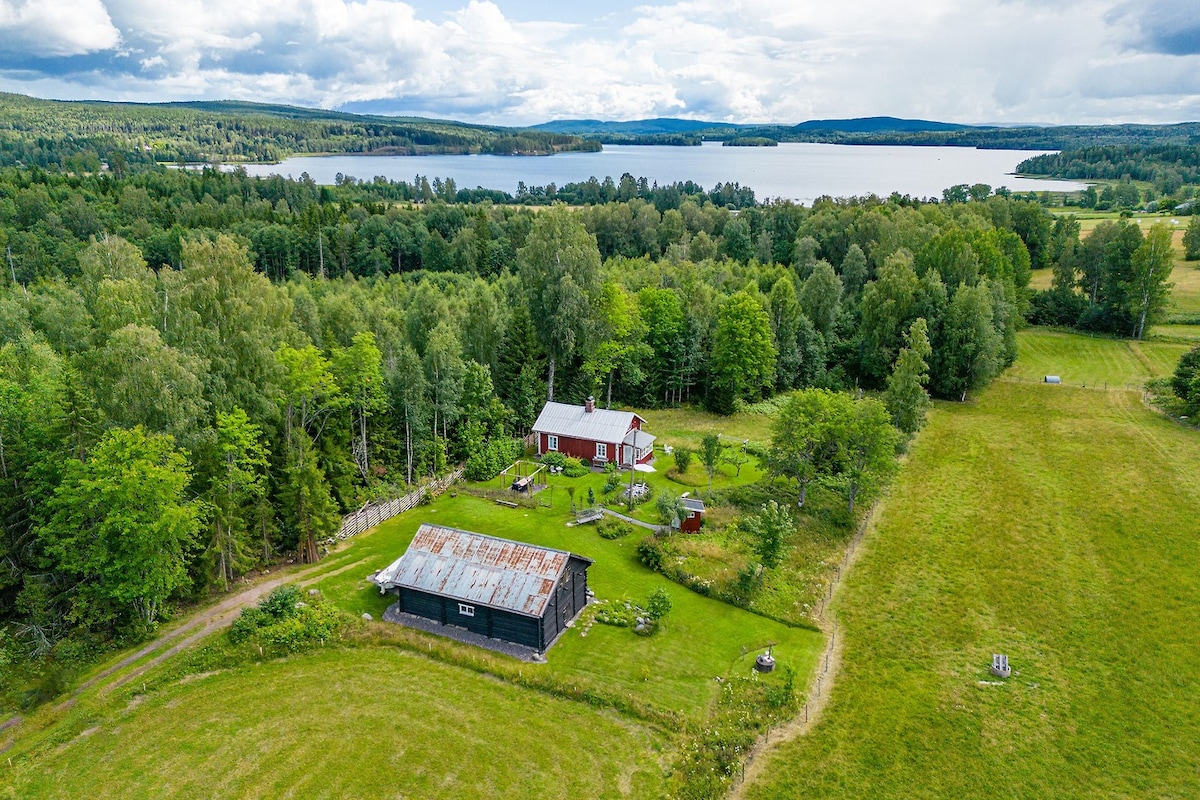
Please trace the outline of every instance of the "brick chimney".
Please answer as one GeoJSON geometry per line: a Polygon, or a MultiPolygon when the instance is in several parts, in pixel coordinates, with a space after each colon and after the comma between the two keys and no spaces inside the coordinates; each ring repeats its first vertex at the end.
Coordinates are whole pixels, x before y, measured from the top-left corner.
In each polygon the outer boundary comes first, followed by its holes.
{"type": "Polygon", "coordinates": [[[595,408],[595,402],[593,396],[589,396],[586,401],[584,405],[584,411],[587,413],[592,413],[595,408]]]}

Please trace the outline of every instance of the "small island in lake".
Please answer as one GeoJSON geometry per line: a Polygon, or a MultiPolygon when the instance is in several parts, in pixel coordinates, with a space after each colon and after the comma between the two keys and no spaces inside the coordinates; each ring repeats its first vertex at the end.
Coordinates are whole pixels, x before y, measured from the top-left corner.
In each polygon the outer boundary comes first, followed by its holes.
{"type": "Polygon", "coordinates": [[[744,136],[730,139],[723,142],[723,146],[750,147],[773,147],[778,146],[778,141],[767,137],[757,136],[744,136]]]}

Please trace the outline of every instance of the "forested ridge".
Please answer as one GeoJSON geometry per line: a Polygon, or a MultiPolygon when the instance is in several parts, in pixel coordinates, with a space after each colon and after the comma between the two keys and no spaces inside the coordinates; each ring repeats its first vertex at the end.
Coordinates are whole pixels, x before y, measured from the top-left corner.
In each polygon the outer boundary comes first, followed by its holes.
{"type": "MultiPolygon", "coordinates": [[[[1056,265],[1074,282],[1092,274],[1075,226],[1057,224],[1039,203],[978,187],[948,193],[946,203],[924,203],[901,197],[819,201],[810,208],[782,202],[732,209],[715,203],[730,187],[686,192],[629,177],[595,183],[619,194],[581,209],[464,203],[447,183],[344,182],[334,186],[216,171],[153,170],[124,176],[9,168],[0,171],[0,559],[0,613],[10,653],[72,662],[115,640],[144,636],[174,602],[227,586],[246,571],[288,554],[314,561],[344,512],[464,461],[471,476],[489,477],[512,456],[546,398],[649,407],[693,402],[724,414],[798,388],[860,389],[885,395],[895,423],[905,429],[927,393],[956,400],[984,385],[1014,358],[1031,268],[1056,265]]],[[[1112,276],[1091,300],[1116,327],[1160,310],[1128,288],[1146,248],[1123,231],[1123,250],[1103,253],[1112,276]]]]}
{"type": "MultiPolygon", "coordinates": [[[[1155,191],[1167,197],[1179,194],[1181,189],[1200,186],[1200,143],[1187,144],[1129,145],[1112,145],[1089,147],[1033,157],[1022,162],[1017,168],[1018,172],[1066,179],[1108,181],[1139,181],[1153,184],[1155,191]]],[[[1193,191],[1183,193],[1190,197],[1193,191]]]]}
{"type": "Polygon", "coordinates": [[[1107,146],[1200,145],[1200,123],[1193,122],[1161,125],[1126,124],[1085,126],[1025,126],[1003,127],[901,119],[884,116],[854,119],[811,120],[796,125],[778,124],[736,124],[670,119],[656,119],[615,123],[592,120],[563,120],[537,125],[535,129],[574,134],[605,143],[698,144],[703,140],[720,141],[746,137],[760,137],[779,142],[796,142],[871,145],[960,146],[988,149],[1060,150],[1107,146]]]}
{"type": "Polygon", "coordinates": [[[490,153],[504,155],[545,155],[564,150],[596,150],[600,145],[572,136],[536,131],[415,118],[366,116],[286,106],[231,102],[205,102],[149,104],[42,100],[20,95],[0,93],[0,165],[60,166],[77,171],[98,171],[103,163],[118,172],[159,163],[274,162],[296,153],[344,153],[399,155],[490,153]]]}

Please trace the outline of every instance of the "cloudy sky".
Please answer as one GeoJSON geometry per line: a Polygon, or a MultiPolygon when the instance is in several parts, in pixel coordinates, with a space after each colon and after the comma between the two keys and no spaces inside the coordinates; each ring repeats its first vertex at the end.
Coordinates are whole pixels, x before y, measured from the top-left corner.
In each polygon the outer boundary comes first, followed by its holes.
{"type": "Polygon", "coordinates": [[[556,118],[632,119],[665,116],[744,122],[797,122],[814,118],[890,115],[963,122],[1042,123],[1169,122],[1200,119],[1200,15],[1195,0],[698,0],[660,3],[502,0],[0,0],[0,89],[51,98],[150,101],[230,98],[377,113],[414,114],[502,124],[529,124],[556,118]]]}

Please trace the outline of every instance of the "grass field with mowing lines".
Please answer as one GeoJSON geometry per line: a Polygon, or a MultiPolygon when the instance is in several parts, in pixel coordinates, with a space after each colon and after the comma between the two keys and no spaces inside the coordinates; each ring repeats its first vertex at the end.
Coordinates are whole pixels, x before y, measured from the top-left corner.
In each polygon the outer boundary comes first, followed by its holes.
{"type": "Polygon", "coordinates": [[[13,797],[64,798],[176,797],[180,798],[521,797],[653,797],[662,794],[665,735],[578,703],[549,697],[388,647],[327,651],[204,676],[148,694],[140,704],[114,708],[103,717],[83,712],[4,777],[13,797]]]}
{"type": "Polygon", "coordinates": [[[1034,328],[1018,333],[1019,353],[1017,361],[1000,379],[1026,382],[1041,382],[1046,375],[1059,375],[1066,386],[1098,388],[1139,388],[1149,379],[1171,373],[1181,355],[1190,348],[1184,342],[1120,340],[1034,328]]]}
{"type": "Polygon", "coordinates": [[[1149,338],[1166,340],[1191,341],[1200,340],[1200,325],[1187,325],[1166,324],[1153,326],[1150,331],[1149,338]]]}
{"type": "MultiPolygon", "coordinates": [[[[1200,604],[1200,437],[1143,408],[1138,392],[1095,391],[1001,381],[970,404],[939,404],[894,486],[876,529],[836,603],[846,650],[827,714],[813,731],[773,752],[762,781],[747,793],[751,798],[1188,797],[1200,796],[1200,648],[1196,644],[1196,611],[1200,604]],[[1011,679],[999,683],[987,672],[992,652],[1006,652],[1015,671],[1011,679]]],[[[1046,356],[1089,366],[1088,381],[1122,382],[1137,372],[1138,360],[1120,343],[1033,332],[1022,337],[1022,366],[1043,372],[1046,356]]]]}

